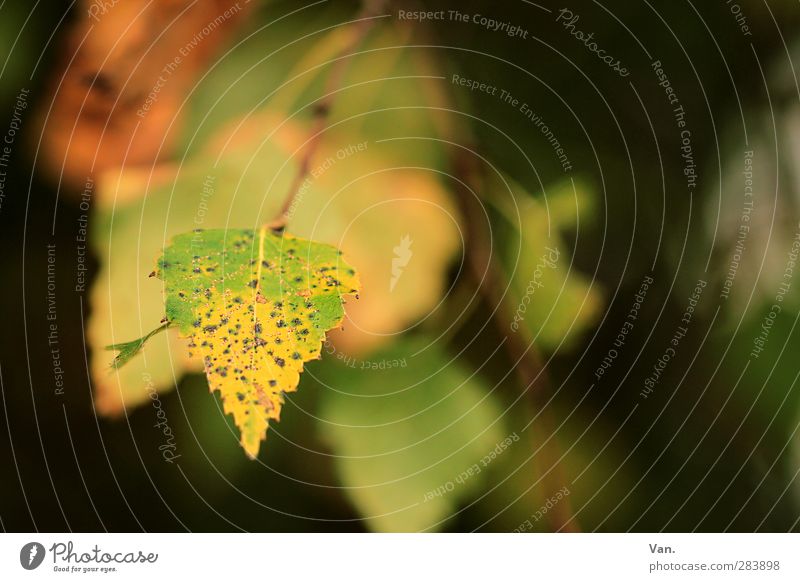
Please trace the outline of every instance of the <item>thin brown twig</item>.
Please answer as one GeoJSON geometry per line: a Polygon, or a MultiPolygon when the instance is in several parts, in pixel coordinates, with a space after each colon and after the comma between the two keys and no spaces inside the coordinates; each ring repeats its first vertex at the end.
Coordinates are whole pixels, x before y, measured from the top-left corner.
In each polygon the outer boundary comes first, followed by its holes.
{"type": "Polygon", "coordinates": [[[331,108],[345,73],[355,50],[364,40],[374,25],[384,6],[384,0],[363,0],[362,8],[355,20],[356,33],[351,40],[336,56],[328,74],[322,96],[313,107],[312,127],[309,138],[302,153],[297,171],[291,183],[282,207],[275,218],[266,225],[275,232],[283,232],[290,217],[291,208],[309,173],[311,161],[318,147],[329,120],[331,108]]]}
{"type": "MultiPolygon", "coordinates": [[[[548,411],[541,408],[551,391],[549,379],[536,346],[526,344],[518,334],[508,333],[511,328],[510,310],[507,305],[508,295],[503,295],[501,283],[504,278],[491,252],[490,236],[483,226],[484,220],[480,202],[474,193],[481,192],[482,178],[480,171],[475,168],[468,148],[459,148],[454,160],[455,174],[467,186],[460,186],[457,198],[463,216],[466,222],[466,233],[468,248],[466,253],[474,277],[480,286],[479,290],[486,300],[496,309],[492,317],[497,327],[509,339],[506,343],[511,359],[516,362],[515,370],[532,416],[538,412],[541,423],[542,432],[553,434],[554,427],[548,411]]],[[[554,531],[561,530],[570,532],[581,531],[566,498],[557,503],[547,514],[548,525],[554,531]]],[[[563,486],[564,479],[559,467],[559,448],[553,438],[552,445],[542,447],[543,464],[552,467],[544,477],[546,488],[556,490],[563,486]],[[548,474],[556,478],[547,479],[548,474]]]]}

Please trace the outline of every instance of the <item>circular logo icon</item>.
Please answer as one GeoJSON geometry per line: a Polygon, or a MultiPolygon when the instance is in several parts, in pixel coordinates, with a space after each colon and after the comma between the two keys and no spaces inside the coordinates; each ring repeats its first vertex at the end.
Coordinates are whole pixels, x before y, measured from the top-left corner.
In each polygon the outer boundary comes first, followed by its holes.
{"type": "Polygon", "coordinates": [[[23,546],[20,552],[20,562],[23,568],[27,570],[32,570],[41,565],[45,557],[45,549],[43,545],[37,542],[30,542],[23,546]]]}

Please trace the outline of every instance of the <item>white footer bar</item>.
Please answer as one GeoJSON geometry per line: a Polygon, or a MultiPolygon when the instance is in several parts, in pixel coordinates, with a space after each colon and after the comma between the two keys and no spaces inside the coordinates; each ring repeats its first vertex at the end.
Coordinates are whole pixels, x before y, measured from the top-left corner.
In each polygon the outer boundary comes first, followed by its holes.
{"type": "Polygon", "coordinates": [[[0,534],[0,580],[176,580],[178,576],[201,575],[203,580],[231,580],[233,576],[257,575],[260,580],[276,579],[335,582],[434,580],[480,581],[495,580],[576,580],[584,576],[593,579],[623,581],[660,580],[752,580],[765,581],[800,580],[800,537],[792,534],[338,534],[0,534]]]}

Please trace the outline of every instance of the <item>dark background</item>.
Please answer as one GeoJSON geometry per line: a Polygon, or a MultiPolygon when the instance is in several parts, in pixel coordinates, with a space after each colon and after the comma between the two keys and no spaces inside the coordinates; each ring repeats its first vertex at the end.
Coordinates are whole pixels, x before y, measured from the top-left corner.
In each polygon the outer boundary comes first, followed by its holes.
{"type": "MultiPolygon", "coordinates": [[[[469,78],[489,77],[535,103],[565,143],[574,165],[585,169],[584,178],[603,193],[592,237],[573,249],[583,271],[595,273],[607,292],[608,314],[575,351],[555,358],[550,377],[586,387],[615,335],[644,274],[651,272],[656,282],[630,344],[610,376],[584,398],[583,389],[559,391],[558,407],[592,420],[601,410],[605,424],[616,428],[625,421],[649,367],[665,347],[711,249],[701,211],[731,150],[737,151],[743,135],[739,104],[751,135],[773,136],[762,112],[772,105],[778,118],[798,104],[794,83],[772,82],[768,95],[759,65],[769,72],[788,66],[787,47],[800,33],[798,8],[787,3],[742,2],[754,32],[751,45],[741,35],[723,2],[652,2],[661,18],[643,1],[613,7],[665,68],[692,122],[693,144],[703,186],[690,201],[681,184],[679,142],[666,101],[638,44],[597,3],[573,1],[570,7],[597,31],[610,54],[623,56],[649,118],[627,84],[599,69],[585,49],[524,2],[459,2],[456,8],[522,23],[542,41],[521,49],[514,40],[473,27],[433,26],[443,61],[469,78]],[[591,148],[558,97],[563,97],[591,135],[591,148]],[[665,197],[657,145],[664,157],[665,197]],[[522,64],[533,77],[500,61],[522,64]],[[469,51],[476,46],[494,58],[469,51]]],[[[31,108],[23,119],[24,136],[18,137],[0,216],[0,302],[2,393],[0,421],[0,524],[5,531],[238,531],[363,531],[365,525],[339,489],[308,486],[281,476],[282,471],[314,481],[336,483],[329,461],[312,453],[275,447],[269,458],[271,470],[256,470],[244,460],[228,458],[209,433],[184,442],[180,470],[149,453],[159,445],[152,410],[145,406],[116,421],[94,416],[87,364],[82,325],[89,309],[86,299],[72,291],[76,198],[60,193],[56,178],[33,165],[30,145],[38,138],[31,108]],[[47,334],[47,243],[57,246],[57,321],[65,384],[63,395],[55,395],[47,334]],[[236,477],[233,484],[207,464],[207,454],[236,477]]],[[[714,323],[718,291],[727,261],[727,249],[716,249],[705,302],[659,388],[670,401],[644,402],[605,449],[623,459],[633,482],[609,481],[593,502],[598,520],[583,524],[584,529],[619,530],[784,531],[798,527],[797,446],[792,444],[798,416],[796,311],[783,312],[773,330],[769,355],[752,365],[737,384],[751,339],[762,317],[757,296],[749,313],[723,312],[714,323]]],[[[59,38],[72,18],[66,4],[51,2],[32,10],[2,77],[0,129],[5,129],[18,88],[29,86],[34,104],[44,98],[59,38]]],[[[532,157],[545,181],[560,172],[547,150],[513,110],[474,93],[469,102],[473,114],[500,127],[532,157]]],[[[200,424],[218,411],[201,378],[190,377],[161,399],[169,417],[182,434],[187,414],[200,424]]],[[[481,151],[522,184],[535,182],[525,162],[495,130],[479,123],[473,128],[481,151]]],[[[446,525],[449,531],[471,530],[482,525],[487,508],[467,510],[446,525]]],[[[4,34],[21,30],[28,6],[3,7],[4,34]]],[[[317,443],[308,423],[284,424],[283,429],[299,443],[317,443]]],[[[311,379],[295,397],[301,406],[314,407],[315,391],[311,379]]],[[[497,356],[496,370],[510,365],[504,356],[497,356]]],[[[271,10],[287,10],[294,4],[280,1],[271,10]]],[[[430,2],[431,10],[454,5],[430,2]]],[[[503,529],[489,521],[483,530],[503,529]]],[[[790,186],[780,194],[794,200],[790,186]]],[[[779,163],[792,164],[791,151],[779,163]]]]}

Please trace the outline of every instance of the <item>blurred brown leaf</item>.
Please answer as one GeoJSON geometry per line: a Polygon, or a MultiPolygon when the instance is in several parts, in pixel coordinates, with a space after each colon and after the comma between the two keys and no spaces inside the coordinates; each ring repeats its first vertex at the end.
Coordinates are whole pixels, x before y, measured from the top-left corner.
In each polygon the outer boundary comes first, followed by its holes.
{"type": "Polygon", "coordinates": [[[205,70],[212,58],[257,2],[222,0],[195,2],[188,0],[127,0],[123,2],[103,2],[84,0],[77,9],[75,23],[62,40],[60,70],[51,81],[51,98],[43,100],[39,117],[41,144],[40,161],[48,173],[59,175],[71,186],[83,185],[87,177],[119,165],[148,165],[168,155],[175,141],[181,122],[180,108],[197,77],[205,70]]]}

